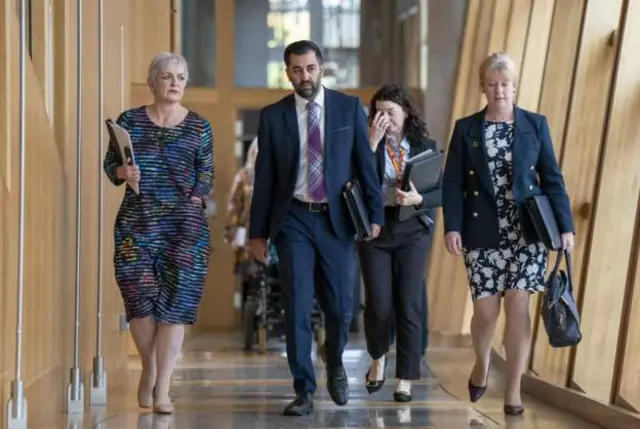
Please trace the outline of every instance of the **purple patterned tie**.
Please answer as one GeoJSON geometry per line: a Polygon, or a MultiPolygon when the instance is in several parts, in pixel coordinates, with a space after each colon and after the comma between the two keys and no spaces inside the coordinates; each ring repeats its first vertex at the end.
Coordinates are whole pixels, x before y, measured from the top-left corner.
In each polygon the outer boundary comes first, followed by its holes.
{"type": "Polygon", "coordinates": [[[314,202],[321,202],[325,197],[325,192],[323,166],[323,152],[321,140],[321,135],[319,121],[319,106],[315,102],[311,101],[307,104],[308,112],[308,129],[307,152],[307,161],[308,165],[307,172],[307,183],[309,195],[314,202]]]}

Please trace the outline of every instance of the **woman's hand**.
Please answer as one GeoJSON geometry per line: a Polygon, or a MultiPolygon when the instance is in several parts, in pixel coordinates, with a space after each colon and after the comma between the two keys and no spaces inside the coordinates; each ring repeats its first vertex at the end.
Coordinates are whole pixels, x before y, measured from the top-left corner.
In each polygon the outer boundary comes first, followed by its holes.
{"type": "Polygon", "coordinates": [[[125,181],[129,183],[138,183],[140,180],[140,171],[138,165],[128,165],[132,160],[128,159],[126,164],[116,168],[116,174],[117,178],[125,181]]]}
{"type": "Polygon", "coordinates": [[[192,196],[191,198],[190,196],[190,201],[195,204],[199,206],[202,206],[202,199],[198,197],[194,196],[192,196]]]}
{"type": "Polygon", "coordinates": [[[574,246],[574,233],[570,232],[565,233],[561,234],[561,241],[563,250],[565,250],[570,253],[572,250],[574,246]]]}
{"type": "Polygon", "coordinates": [[[462,252],[462,242],[460,233],[456,231],[453,231],[446,234],[445,239],[445,245],[448,252],[453,255],[460,256],[462,252]]]}
{"type": "Polygon", "coordinates": [[[422,195],[419,194],[416,189],[412,182],[409,182],[410,190],[407,192],[401,191],[400,189],[396,189],[396,203],[400,205],[407,206],[412,206],[418,205],[422,203],[423,199],[422,195]]]}
{"type": "Polygon", "coordinates": [[[372,150],[376,150],[378,144],[384,136],[389,125],[389,121],[385,114],[379,111],[377,111],[370,125],[369,132],[370,143],[372,150]]]}

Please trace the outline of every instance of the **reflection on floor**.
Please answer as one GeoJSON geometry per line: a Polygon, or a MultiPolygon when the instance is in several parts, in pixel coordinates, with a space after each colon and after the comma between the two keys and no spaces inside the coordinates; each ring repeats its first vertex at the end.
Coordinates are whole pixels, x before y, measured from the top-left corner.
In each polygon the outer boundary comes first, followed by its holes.
{"type": "Polygon", "coordinates": [[[324,366],[318,361],[319,389],[316,398],[316,412],[312,417],[300,418],[280,416],[281,409],[292,399],[292,388],[282,344],[275,341],[267,355],[245,355],[240,349],[240,343],[230,336],[208,335],[192,339],[186,348],[182,362],[175,375],[172,394],[177,411],[173,416],[155,416],[136,408],[135,392],[139,371],[139,363],[133,360],[126,391],[110,391],[108,408],[101,412],[85,414],[83,420],[72,424],[65,418],[47,425],[48,429],[66,428],[89,429],[154,429],[245,428],[268,429],[291,428],[438,428],[447,429],[507,427],[513,429],[595,429],[592,425],[528,398],[524,417],[504,419],[499,378],[492,377],[488,396],[473,406],[466,400],[466,382],[471,356],[468,348],[455,348],[432,345],[429,355],[429,366],[440,379],[436,380],[430,370],[424,367],[422,380],[413,386],[414,401],[408,405],[393,403],[393,355],[387,373],[388,381],[382,391],[369,396],[363,386],[363,378],[370,361],[360,341],[354,340],[345,354],[344,360],[350,380],[351,397],[346,407],[337,407],[330,399],[324,387],[324,366]]]}

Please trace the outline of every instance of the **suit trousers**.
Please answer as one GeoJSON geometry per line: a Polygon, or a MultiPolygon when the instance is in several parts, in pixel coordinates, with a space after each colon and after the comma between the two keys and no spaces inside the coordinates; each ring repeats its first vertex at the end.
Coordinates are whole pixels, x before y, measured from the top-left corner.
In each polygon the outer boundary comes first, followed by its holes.
{"type": "Polygon", "coordinates": [[[315,393],[317,386],[311,355],[313,337],[311,327],[311,318],[314,302],[314,291],[325,317],[326,340],[324,344],[327,368],[342,366],[342,353],[347,342],[353,309],[353,276],[355,272],[355,241],[338,239],[333,231],[328,212],[311,212],[305,206],[293,203],[289,209],[275,243],[279,260],[279,271],[284,303],[285,317],[286,350],[290,371],[294,380],[293,387],[297,394],[315,393]]]}
{"type": "Polygon", "coordinates": [[[377,239],[361,244],[359,251],[360,261],[365,284],[365,309],[364,313],[365,333],[368,351],[373,359],[377,359],[388,352],[391,341],[392,326],[394,325],[397,334],[396,345],[397,354],[396,363],[396,378],[408,380],[416,380],[420,378],[420,367],[423,321],[424,278],[429,241],[429,232],[415,217],[402,222],[396,221],[393,208],[387,208],[385,214],[385,226],[377,239]]]}

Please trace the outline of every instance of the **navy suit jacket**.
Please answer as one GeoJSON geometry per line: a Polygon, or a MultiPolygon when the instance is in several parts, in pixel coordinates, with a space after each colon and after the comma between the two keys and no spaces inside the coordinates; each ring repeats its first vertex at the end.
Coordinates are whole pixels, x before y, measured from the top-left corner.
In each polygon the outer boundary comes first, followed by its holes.
{"type": "MultiPolygon", "coordinates": [[[[442,176],[436,188],[425,190],[421,193],[423,200],[416,214],[419,218],[421,222],[427,229],[431,229],[432,223],[434,216],[435,208],[442,206],[442,176]],[[425,218],[426,215],[431,221],[425,218]]],[[[422,138],[419,139],[407,137],[409,144],[409,157],[413,157],[429,149],[434,151],[438,150],[435,140],[422,138]]],[[[376,165],[378,176],[378,180],[382,186],[386,163],[386,155],[385,142],[381,141],[376,148],[376,165]]]]}
{"type": "MultiPolygon", "coordinates": [[[[497,214],[497,203],[487,159],[485,145],[485,109],[457,121],[450,142],[445,168],[443,190],[444,234],[453,231],[461,233],[463,246],[470,249],[498,247],[499,241],[499,228],[497,214]]],[[[531,220],[523,203],[526,198],[536,195],[546,195],[549,199],[561,233],[574,232],[574,228],[570,204],[563,177],[555,156],[547,120],[545,116],[516,107],[512,165],[512,188],[525,240],[530,243],[539,241],[531,220]]]]}
{"type": "MultiPolygon", "coordinates": [[[[331,223],[336,236],[341,239],[355,239],[356,232],[342,195],[346,183],[355,179],[359,179],[368,209],[371,223],[383,225],[383,207],[380,187],[370,147],[365,113],[358,98],[325,88],[324,176],[331,223]]],[[[294,95],[292,94],[261,110],[258,131],[258,155],[256,160],[254,184],[250,218],[250,238],[275,239],[291,204],[299,170],[300,146],[297,115],[294,95]]]]}

